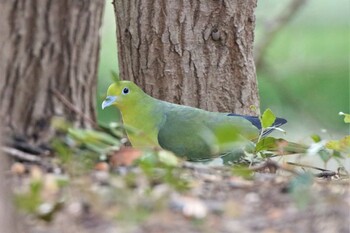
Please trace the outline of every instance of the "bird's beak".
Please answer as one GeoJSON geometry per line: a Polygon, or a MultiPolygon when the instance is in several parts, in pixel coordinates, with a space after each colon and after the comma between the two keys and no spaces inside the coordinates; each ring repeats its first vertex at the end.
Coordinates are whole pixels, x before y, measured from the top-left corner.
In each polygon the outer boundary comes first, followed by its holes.
{"type": "Polygon", "coordinates": [[[115,96],[107,96],[105,100],[103,101],[102,105],[102,109],[103,109],[107,107],[112,105],[117,99],[117,97],[115,96]]]}

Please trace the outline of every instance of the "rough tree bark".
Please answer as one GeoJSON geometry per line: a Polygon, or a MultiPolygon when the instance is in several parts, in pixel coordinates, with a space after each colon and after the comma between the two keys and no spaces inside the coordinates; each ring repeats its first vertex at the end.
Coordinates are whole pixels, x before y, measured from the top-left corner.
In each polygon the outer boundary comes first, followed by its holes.
{"type": "Polygon", "coordinates": [[[198,107],[213,111],[223,111],[247,114],[257,114],[249,106],[253,105],[259,107],[259,102],[255,69],[253,55],[253,45],[255,21],[254,10],[256,6],[256,0],[233,0],[229,1],[199,0],[182,1],[164,0],[114,0],[114,4],[116,16],[120,74],[122,78],[134,81],[148,93],[155,97],[169,101],[198,107]]]}
{"type": "Polygon", "coordinates": [[[26,136],[32,139],[40,141],[49,139],[48,135],[51,116],[60,115],[80,126],[87,127],[93,124],[85,118],[95,119],[95,92],[97,68],[99,49],[99,35],[104,5],[104,0],[17,0],[15,1],[0,1],[0,46],[1,54],[0,71],[1,75],[0,88],[0,111],[5,113],[5,125],[9,126],[13,133],[26,136]]]}
{"type": "MultiPolygon", "coordinates": [[[[12,200],[11,191],[9,188],[10,187],[9,183],[9,179],[6,179],[6,176],[8,176],[9,167],[9,163],[6,156],[3,154],[1,149],[2,143],[2,128],[0,125],[0,232],[14,233],[18,232],[17,230],[14,211],[12,200]]],[[[1,119],[1,112],[0,114],[0,121],[1,119]]]]}

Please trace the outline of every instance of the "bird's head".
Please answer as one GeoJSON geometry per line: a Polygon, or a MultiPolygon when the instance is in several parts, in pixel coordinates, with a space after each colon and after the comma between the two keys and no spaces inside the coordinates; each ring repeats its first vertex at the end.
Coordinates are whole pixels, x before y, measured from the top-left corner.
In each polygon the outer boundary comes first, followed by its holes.
{"type": "Polygon", "coordinates": [[[109,106],[113,105],[119,108],[119,109],[124,107],[127,106],[131,106],[135,105],[135,103],[139,102],[140,98],[141,100],[145,94],[137,85],[130,81],[119,81],[110,85],[107,91],[107,95],[105,99],[102,104],[102,109],[103,109],[109,106]]]}

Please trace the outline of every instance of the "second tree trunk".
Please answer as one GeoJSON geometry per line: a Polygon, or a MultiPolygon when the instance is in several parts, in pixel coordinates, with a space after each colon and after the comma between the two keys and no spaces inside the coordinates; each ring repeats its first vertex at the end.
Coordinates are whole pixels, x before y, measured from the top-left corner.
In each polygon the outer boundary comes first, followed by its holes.
{"type": "Polygon", "coordinates": [[[142,0],[131,1],[127,0],[114,1],[117,20],[117,37],[119,53],[120,74],[122,78],[134,81],[139,85],[149,94],[157,98],[173,102],[197,107],[213,111],[233,112],[244,114],[257,114],[249,106],[253,105],[259,108],[259,102],[255,69],[253,57],[253,42],[255,22],[254,10],[256,6],[256,0],[208,1],[198,1],[142,0]]]}

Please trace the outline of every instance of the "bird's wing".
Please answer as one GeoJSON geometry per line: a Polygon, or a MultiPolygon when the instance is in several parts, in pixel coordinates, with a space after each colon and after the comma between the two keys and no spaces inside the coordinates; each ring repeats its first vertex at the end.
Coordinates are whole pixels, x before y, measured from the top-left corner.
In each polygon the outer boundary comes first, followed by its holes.
{"type": "Polygon", "coordinates": [[[158,138],[158,142],[161,147],[168,150],[172,151],[178,155],[186,158],[189,160],[196,161],[203,160],[211,158],[211,153],[210,148],[201,134],[205,129],[205,125],[195,119],[193,119],[194,115],[190,113],[183,113],[169,112],[165,115],[165,119],[162,125],[159,129],[158,138]]]}
{"type": "Polygon", "coordinates": [[[253,139],[258,137],[259,130],[248,120],[239,116],[233,117],[223,113],[215,113],[197,110],[190,108],[176,106],[178,107],[173,107],[163,112],[165,113],[163,124],[159,127],[158,140],[159,145],[163,148],[175,152],[177,155],[186,157],[190,160],[198,160],[209,159],[218,155],[212,153],[211,148],[213,147],[210,136],[208,139],[208,134],[215,135],[215,137],[217,132],[224,127],[228,127],[237,132],[246,139],[253,139]]]}
{"type": "MultiPolygon", "coordinates": [[[[261,123],[259,117],[255,116],[252,116],[242,115],[230,113],[228,116],[239,117],[245,118],[246,120],[250,121],[252,125],[254,125],[257,129],[261,130],[262,128],[261,123]]],[[[276,118],[275,121],[269,129],[265,130],[262,136],[265,136],[271,133],[274,129],[279,127],[284,124],[287,123],[287,120],[283,118],[276,118]]]]}

